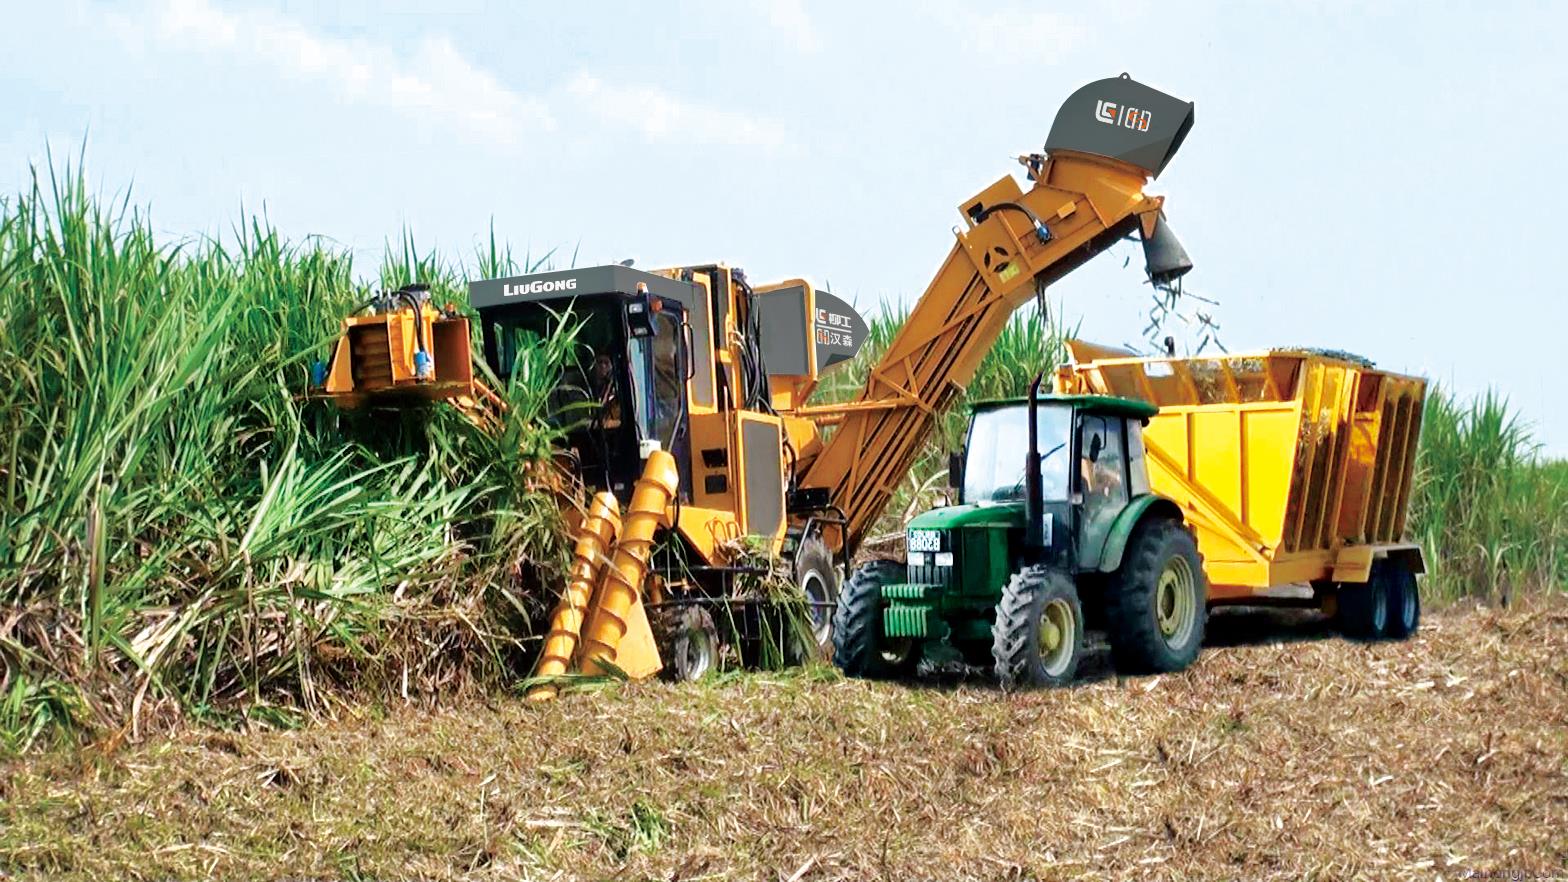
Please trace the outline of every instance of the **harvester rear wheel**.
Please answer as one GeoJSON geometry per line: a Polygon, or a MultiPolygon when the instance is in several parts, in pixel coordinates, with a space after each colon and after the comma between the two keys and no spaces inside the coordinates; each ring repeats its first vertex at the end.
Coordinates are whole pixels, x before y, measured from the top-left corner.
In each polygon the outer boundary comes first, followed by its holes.
{"type": "MultiPolygon", "coordinates": [[[[832,556],[825,543],[814,535],[803,539],[797,547],[794,563],[795,582],[801,593],[801,598],[805,605],[805,624],[810,628],[810,637],[816,657],[829,658],[833,650],[834,613],[840,590],[832,556]]],[[[798,651],[798,640],[785,645],[798,651]]]]}
{"type": "Polygon", "coordinates": [[[1011,577],[996,607],[992,652],[995,673],[1003,689],[1067,686],[1071,684],[1083,653],[1084,625],[1082,609],[1074,582],[1064,572],[1042,565],[1026,567],[1011,577]]]}
{"type": "Polygon", "coordinates": [[[873,561],[859,567],[838,596],[831,637],[834,648],[834,661],[847,676],[875,678],[910,673],[921,659],[921,647],[918,642],[907,638],[890,641],[884,639],[881,587],[899,581],[904,577],[906,567],[895,561],[873,561]]]}
{"type": "Polygon", "coordinates": [[[1201,649],[1207,616],[1207,582],[1194,535],[1178,521],[1162,518],[1142,523],[1134,534],[1108,598],[1107,622],[1113,658],[1117,669],[1125,673],[1162,673],[1183,670],[1194,662],[1201,649]]]}
{"type": "Polygon", "coordinates": [[[1419,589],[1414,572],[1402,561],[1390,558],[1374,563],[1374,578],[1383,577],[1386,583],[1385,595],[1388,606],[1386,635],[1389,639],[1398,640],[1406,639],[1418,630],[1421,611],[1419,589]]]}
{"type": "Polygon", "coordinates": [[[665,664],[662,673],[665,678],[678,682],[688,682],[697,680],[718,668],[721,654],[721,643],[718,631],[708,610],[695,605],[661,609],[652,622],[658,648],[665,664]]]}

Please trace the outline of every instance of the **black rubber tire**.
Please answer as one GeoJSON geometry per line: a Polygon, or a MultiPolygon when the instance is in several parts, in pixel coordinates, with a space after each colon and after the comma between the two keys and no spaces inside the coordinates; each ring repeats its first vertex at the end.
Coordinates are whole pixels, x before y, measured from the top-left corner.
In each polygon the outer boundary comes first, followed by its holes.
{"type": "Polygon", "coordinates": [[[1389,581],[1375,565],[1366,583],[1339,583],[1336,594],[1335,624],[1342,634],[1355,640],[1374,641],[1385,639],[1388,635],[1389,615],[1389,581]]]}
{"type": "Polygon", "coordinates": [[[1059,570],[1041,564],[1022,569],[1010,578],[996,607],[992,651],[995,675],[1003,689],[1068,686],[1072,683],[1083,654],[1085,628],[1082,607],[1073,580],[1059,570]],[[1047,607],[1058,601],[1066,606],[1073,621],[1072,631],[1062,659],[1052,666],[1041,654],[1042,619],[1047,607]]]}
{"type": "Polygon", "coordinates": [[[1196,660],[1202,647],[1207,617],[1208,584],[1194,534],[1178,521],[1168,518],[1158,518],[1141,523],[1130,540],[1119,570],[1109,587],[1106,625],[1114,663],[1118,671],[1129,674],[1169,673],[1184,670],[1196,660]],[[1178,556],[1185,559],[1191,575],[1192,622],[1185,634],[1179,632],[1173,642],[1162,634],[1156,606],[1159,581],[1168,563],[1178,556]]]}
{"type": "Polygon", "coordinates": [[[834,663],[848,676],[866,678],[883,678],[912,672],[921,657],[921,647],[914,643],[902,659],[891,661],[883,655],[883,605],[881,595],[881,586],[903,580],[907,570],[903,564],[893,561],[871,561],[858,568],[839,594],[833,624],[834,663]]]}
{"type": "Polygon", "coordinates": [[[1388,606],[1386,636],[1389,640],[1405,640],[1418,631],[1421,613],[1419,588],[1415,574],[1403,561],[1393,558],[1385,558],[1374,563],[1374,578],[1381,578],[1385,583],[1385,600],[1388,606]]]}
{"type": "Polygon", "coordinates": [[[664,666],[659,674],[665,679],[677,682],[693,682],[718,669],[723,655],[723,646],[716,626],[709,610],[696,604],[661,609],[650,621],[664,666]]]}
{"type": "Polygon", "coordinates": [[[793,565],[795,583],[806,606],[807,620],[813,630],[814,648],[797,646],[798,640],[792,636],[786,642],[786,658],[793,663],[809,659],[813,652],[820,658],[829,658],[834,649],[833,636],[836,605],[840,592],[837,573],[831,553],[820,537],[813,535],[803,539],[797,547],[793,565]],[[821,601],[834,606],[818,607],[811,605],[815,601],[821,601]],[[803,648],[811,651],[804,653],[799,652],[803,648]],[[797,660],[790,656],[802,656],[797,660]]]}

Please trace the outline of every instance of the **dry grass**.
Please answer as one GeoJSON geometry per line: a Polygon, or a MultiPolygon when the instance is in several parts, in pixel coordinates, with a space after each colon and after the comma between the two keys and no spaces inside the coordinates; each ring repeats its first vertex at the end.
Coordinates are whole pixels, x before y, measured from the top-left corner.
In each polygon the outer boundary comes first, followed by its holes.
{"type": "Polygon", "coordinates": [[[59,752],[19,759],[0,771],[0,874],[98,878],[218,877],[799,879],[936,878],[1462,878],[1469,870],[1568,875],[1568,601],[1553,598],[1504,612],[1466,607],[1435,614],[1409,643],[1365,646],[1330,637],[1312,619],[1230,613],[1216,619],[1211,649],[1183,675],[1123,680],[1103,674],[1073,690],[1004,696],[976,680],[925,680],[914,686],[843,681],[831,672],[732,675],[695,687],[644,684],[532,706],[512,698],[429,710],[406,706],[293,731],[232,733],[190,728],[113,754],[59,752]]]}

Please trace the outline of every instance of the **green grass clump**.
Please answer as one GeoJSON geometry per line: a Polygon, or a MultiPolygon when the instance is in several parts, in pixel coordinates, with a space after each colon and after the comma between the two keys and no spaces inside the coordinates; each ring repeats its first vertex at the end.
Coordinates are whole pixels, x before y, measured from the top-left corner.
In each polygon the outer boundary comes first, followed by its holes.
{"type": "MultiPolygon", "coordinates": [[[[254,218],[225,241],[158,242],[147,217],[124,201],[96,199],[77,173],[50,170],[23,193],[0,201],[0,473],[0,750],[19,749],[60,730],[115,727],[174,710],[220,716],[273,705],[319,707],[326,687],[383,683],[408,691],[444,689],[511,664],[536,599],[519,590],[522,574],[558,561],[555,506],[525,483],[526,465],[546,455],[553,437],[541,419],[553,360],[571,342],[567,334],[520,361],[516,376],[501,384],[512,405],[500,434],[481,433],[447,407],[402,414],[347,414],[302,398],[312,360],[324,357],[341,318],[369,298],[348,254],[312,241],[291,244],[254,218]]],[[[381,283],[430,282],[438,302],[467,302],[462,272],[404,240],[381,268],[381,283]]],[[[525,270],[493,244],[476,262],[485,275],[525,270]]]]}
{"type": "Polygon", "coordinates": [[[1462,403],[1437,388],[1429,393],[1424,411],[1409,532],[1424,546],[1428,569],[1425,588],[1436,596],[1449,599],[1466,596],[1503,600],[1522,591],[1568,590],[1568,462],[1543,460],[1529,428],[1501,395],[1491,391],[1462,403]]]}

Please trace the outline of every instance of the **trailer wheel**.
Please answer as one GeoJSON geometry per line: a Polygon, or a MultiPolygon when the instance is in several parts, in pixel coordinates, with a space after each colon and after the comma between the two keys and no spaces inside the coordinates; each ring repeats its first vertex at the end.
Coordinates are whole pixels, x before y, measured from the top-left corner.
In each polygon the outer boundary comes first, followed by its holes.
{"type": "Polygon", "coordinates": [[[1142,523],[1133,537],[1117,578],[1113,582],[1107,603],[1109,639],[1116,668],[1125,673],[1162,673],[1183,670],[1194,662],[1201,649],[1207,616],[1207,581],[1194,535],[1176,520],[1162,518],[1142,523]]]}
{"type": "Polygon", "coordinates": [[[662,674],[667,679],[679,682],[691,682],[699,679],[718,668],[721,652],[720,636],[709,611],[701,606],[689,605],[659,611],[653,622],[656,642],[665,664],[662,674]]]}
{"type": "Polygon", "coordinates": [[[794,563],[795,582],[800,591],[812,646],[798,647],[798,637],[790,637],[785,645],[798,650],[802,648],[809,650],[805,653],[798,653],[801,662],[814,653],[817,657],[827,658],[833,650],[834,613],[840,591],[831,553],[820,537],[813,535],[802,540],[797,547],[794,563]]]}
{"type": "Polygon", "coordinates": [[[881,587],[902,580],[905,570],[903,565],[893,561],[872,561],[858,568],[838,596],[831,637],[834,648],[834,662],[850,677],[880,678],[912,672],[920,659],[921,647],[918,641],[907,638],[892,641],[884,640],[881,587]]]}
{"type": "Polygon", "coordinates": [[[1420,617],[1420,600],[1418,584],[1414,573],[1402,561],[1386,558],[1374,564],[1374,578],[1381,576],[1385,582],[1385,596],[1388,606],[1386,636],[1394,640],[1406,639],[1418,630],[1420,617]]]}
{"type": "Polygon", "coordinates": [[[1005,587],[996,608],[992,651],[995,673],[1003,689],[1065,686],[1071,684],[1083,653],[1084,629],[1082,609],[1074,583],[1064,572],[1042,565],[1034,565],[1015,573],[1005,587]]]}
{"type": "Polygon", "coordinates": [[[1345,635],[1354,639],[1366,641],[1380,640],[1388,636],[1390,615],[1389,580],[1382,574],[1382,568],[1375,564],[1367,583],[1340,583],[1336,595],[1335,619],[1338,629],[1345,635]]]}

